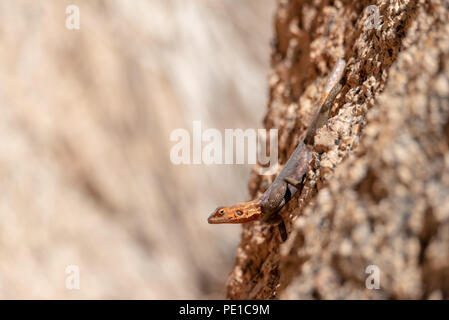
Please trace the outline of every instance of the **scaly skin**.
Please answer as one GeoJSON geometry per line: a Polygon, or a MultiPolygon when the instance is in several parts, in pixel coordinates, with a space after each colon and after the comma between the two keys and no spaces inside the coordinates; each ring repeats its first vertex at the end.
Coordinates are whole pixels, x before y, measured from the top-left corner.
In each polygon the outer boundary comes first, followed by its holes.
{"type": "Polygon", "coordinates": [[[287,233],[284,222],[278,213],[285,205],[302,187],[302,181],[305,175],[312,157],[312,152],[307,145],[313,145],[313,141],[316,130],[323,125],[327,119],[328,113],[333,101],[340,91],[342,87],[340,83],[345,67],[345,63],[343,59],[339,59],[336,63],[331,74],[326,83],[323,94],[319,102],[319,106],[305,135],[292,154],[279,174],[270,186],[258,199],[229,206],[219,207],[209,216],[208,221],[210,224],[233,223],[245,223],[261,219],[264,223],[278,225],[282,240],[285,241],[287,237],[287,233]]]}
{"type": "Polygon", "coordinates": [[[311,154],[307,149],[304,143],[300,143],[291,156],[282,170],[267,190],[258,199],[247,202],[240,203],[230,206],[219,207],[212,213],[208,219],[209,224],[236,223],[242,223],[249,222],[261,219],[265,222],[272,224],[277,224],[281,221],[272,218],[273,215],[278,213],[282,208],[299,189],[302,178],[307,170],[308,164],[311,159],[311,154]],[[297,185],[290,183],[284,179],[289,178],[293,178],[299,181],[297,185]]]}
{"type": "Polygon", "coordinates": [[[242,223],[254,221],[260,219],[262,216],[262,209],[261,202],[258,198],[257,200],[250,201],[236,204],[236,205],[224,207],[218,207],[214,212],[208,219],[208,223],[212,224],[233,223],[242,223]]]}
{"type": "Polygon", "coordinates": [[[311,159],[311,154],[307,149],[305,144],[301,142],[290,157],[282,170],[267,190],[258,199],[229,206],[219,207],[212,213],[208,219],[209,224],[234,223],[242,223],[254,221],[260,219],[268,224],[278,225],[282,240],[285,241],[287,237],[286,229],[283,221],[278,213],[283,207],[296,193],[301,187],[302,178],[305,174],[311,159]]]}

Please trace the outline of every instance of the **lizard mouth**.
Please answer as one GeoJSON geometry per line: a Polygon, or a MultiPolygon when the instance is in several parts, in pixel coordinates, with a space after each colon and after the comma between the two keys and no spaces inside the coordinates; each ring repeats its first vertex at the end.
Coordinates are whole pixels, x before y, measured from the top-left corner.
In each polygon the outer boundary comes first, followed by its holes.
{"type": "Polygon", "coordinates": [[[208,221],[209,224],[218,224],[229,223],[227,218],[225,217],[221,217],[217,216],[215,212],[209,216],[207,221],[208,221]]]}
{"type": "Polygon", "coordinates": [[[260,216],[246,217],[233,217],[235,218],[231,219],[228,217],[218,217],[213,214],[208,218],[208,223],[211,224],[239,224],[253,221],[258,219],[259,217],[260,216]]]}

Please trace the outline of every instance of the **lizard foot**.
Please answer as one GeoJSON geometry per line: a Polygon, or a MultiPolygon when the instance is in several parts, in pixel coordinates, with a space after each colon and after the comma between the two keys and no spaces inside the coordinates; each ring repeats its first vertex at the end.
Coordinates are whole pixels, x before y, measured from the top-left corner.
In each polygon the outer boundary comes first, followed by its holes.
{"type": "Polygon", "coordinates": [[[286,227],[284,221],[282,221],[279,225],[278,223],[278,228],[280,236],[282,240],[282,242],[284,242],[286,241],[288,237],[286,227]]]}
{"type": "Polygon", "coordinates": [[[263,218],[263,221],[268,224],[271,225],[277,225],[278,227],[279,233],[283,243],[284,242],[286,241],[288,236],[285,224],[282,218],[279,214],[272,214],[263,218]]]}

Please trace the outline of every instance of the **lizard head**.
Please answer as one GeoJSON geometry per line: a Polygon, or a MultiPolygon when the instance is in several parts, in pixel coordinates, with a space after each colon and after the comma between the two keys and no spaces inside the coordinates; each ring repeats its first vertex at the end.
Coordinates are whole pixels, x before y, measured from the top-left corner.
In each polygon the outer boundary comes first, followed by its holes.
{"type": "Polygon", "coordinates": [[[254,200],[247,202],[241,203],[231,206],[219,207],[210,215],[208,219],[208,223],[212,224],[233,223],[243,223],[253,221],[259,219],[262,215],[262,211],[259,200],[254,200]]]}

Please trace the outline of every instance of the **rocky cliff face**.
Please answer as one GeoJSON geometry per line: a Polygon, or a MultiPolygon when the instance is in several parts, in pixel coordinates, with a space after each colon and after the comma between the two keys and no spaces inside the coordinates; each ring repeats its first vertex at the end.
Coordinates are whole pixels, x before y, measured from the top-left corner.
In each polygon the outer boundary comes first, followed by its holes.
{"type": "MultiPolygon", "coordinates": [[[[280,153],[284,163],[309,122],[325,76],[339,56],[344,56],[348,64],[345,85],[333,105],[329,121],[317,134],[315,141],[315,161],[307,176],[305,188],[281,213],[286,221],[290,236],[286,243],[281,244],[276,228],[257,222],[245,225],[234,268],[228,281],[228,297],[234,299],[281,299],[412,298],[449,298],[449,9],[445,1],[395,1],[379,0],[375,4],[379,11],[380,24],[378,29],[369,28],[367,8],[373,1],[324,1],[311,4],[306,1],[279,1],[275,23],[276,33],[272,57],[272,74],[270,80],[270,105],[265,121],[266,127],[280,129],[280,153]],[[370,265],[375,267],[379,276],[380,289],[368,290],[366,284],[370,265]]],[[[254,198],[265,190],[273,178],[261,178],[254,173],[249,185],[254,198]]]]}

